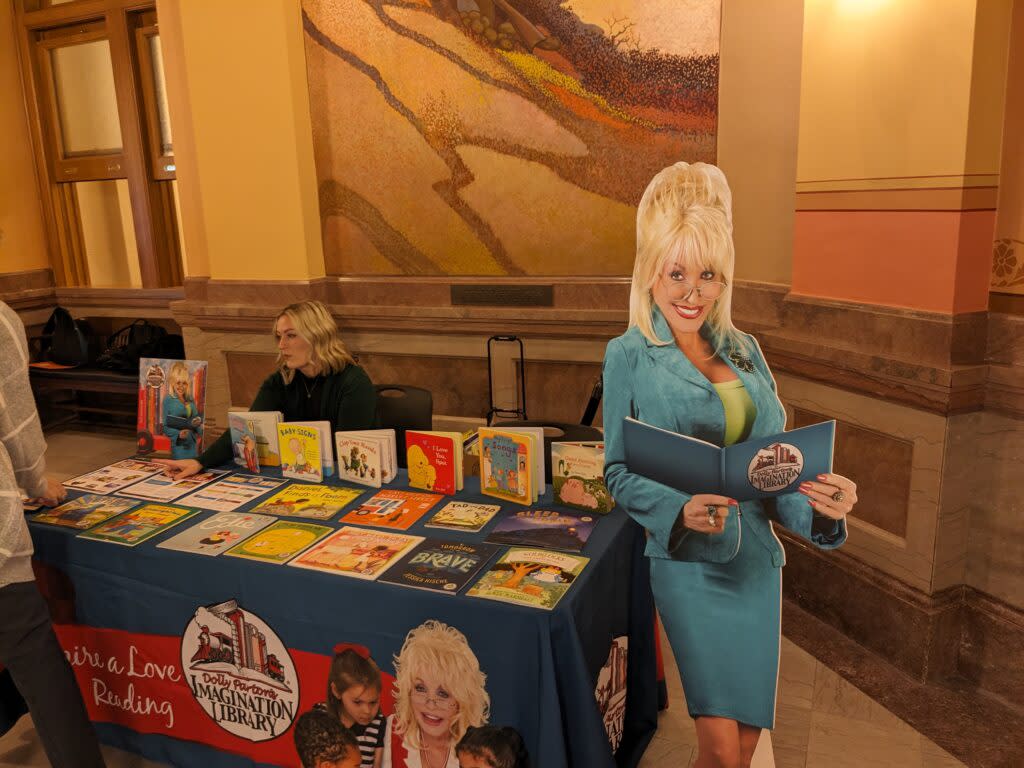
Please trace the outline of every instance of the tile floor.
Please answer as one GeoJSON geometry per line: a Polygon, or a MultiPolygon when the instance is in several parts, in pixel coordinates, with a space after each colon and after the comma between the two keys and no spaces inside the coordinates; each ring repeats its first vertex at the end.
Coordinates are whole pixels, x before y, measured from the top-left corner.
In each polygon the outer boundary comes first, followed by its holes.
{"type": "MultiPolygon", "coordinates": [[[[963,764],[794,644],[783,639],[776,730],[762,737],[754,762],[756,768],[964,768],[963,764]]],[[[687,715],[680,682],[670,654],[666,655],[670,708],[659,716],[659,728],[639,768],[689,768],[696,760],[696,738],[693,724],[687,715]]],[[[48,436],[48,471],[57,479],[66,479],[133,453],[133,438],[69,431],[48,436]]],[[[0,768],[41,768],[48,765],[29,718],[25,716],[14,729],[0,739],[0,768]]],[[[159,768],[156,764],[120,750],[105,748],[109,768],[159,768]]]]}

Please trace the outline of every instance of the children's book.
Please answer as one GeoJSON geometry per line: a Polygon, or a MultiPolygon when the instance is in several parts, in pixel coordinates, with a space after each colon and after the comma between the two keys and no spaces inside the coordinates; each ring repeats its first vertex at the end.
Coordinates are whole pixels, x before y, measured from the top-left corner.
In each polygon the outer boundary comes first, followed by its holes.
{"type": "Polygon", "coordinates": [[[21,499],[24,513],[31,512],[43,509],[46,506],[40,502],[23,495],[21,499]]]}
{"type": "Polygon", "coordinates": [[[61,526],[85,530],[126,511],[136,506],[138,502],[98,495],[86,494],[69,501],[55,508],[46,510],[34,515],[30,519],[35,522],[61,526]]]}
{"type": "Polygon", "coordinates": [[[550,551],[541,549],[511,548],[471,587],[467,594],[471,596],[497,600],[552,610],[569,589],[589,561],[587,557],[550,551]]]}
{"type": "Polygon", "coordinates": [[[65,487],[101,494],[108,494],[125,488],[141,480],[163,472],[164,467],[150,461],[131,459],[126,459],[63,482],[65,487]]]}
{"type": "Polygon", "coordinates": [[[240,474],[234,474],[206,486],[181,499],[180,504],[224,512],[233,511],[283,485],[285,481],[273,478],[240,474]]]}
{"type": "Polygon", "coordinates": [[[172,502],[194,490],[227,475],[227,471],[217,470],[206,470],[182,479],[174,479],[169,476],[162,474],[153,475],[120,491],[116,491],[115,495],[141,500],[163,502],[172,502]]]}
{"type": "Polygon", "coordinates": [[[80,537],[128,546],[134,546],[155,536],[197,514],[197,510],[172,505],[158,504],[144,504],[101,523],[90,530],[80,534],[80,537]]]}
{"type": "Polygon", "coordinates": [[[479,431],[480,437],[480,481],[481,493],[518,504],[529,505],[537,499],[537,490],[533,481],[536,451],[543,450],[543,444],[538,447],[532,434],[507,432],[502,430],[481,427],[479,431]]]}
{"type": "Polygon", "coordinates": [[[552,489],[555,502],[583,510],[605,514],[613,508],[614,502],[604,482],[604,443],[599,441],[584,442],[552,442],[551,447],[552,489]]]}
{"type": "Polygon", "coordinates": [[[463,487],[462,455],[462,433],[454,432],[426,431],[408,430],[405,436],[409,486],[448,495],[454,494],[463,487]]]}
{"type": "Polygon", "coordinates": [[[486,537],[486,541],[490,543],[537,547],[575,552],[580,552],[595,526],[595,519],[592,515],[564,510],[558,511],[531,509],[517,512],[502,518],[486,537]]]}
{"type": "Polygon", "coordinates": [[[258,474],[260,470],[258,451],[258,445],[253,423],[237,413],[228,412],[228,424],[231,436],[231,442],[235,463],[245,467],[250,472],[258,474]]]}
{"type": "Polygon", "coordinates": [[[289,565],[364,579],[373,580],[411,548],[422,541],[422,537],[383,531],[375,531],[345,526],[292,561],[289,565]]]}
{"type": "Polygon", "coordinates": [[[363,493],[363,489],[348,487],[305,484],[290,484],[252,510],[261,514],[328,520],[338,513],[345,506],[363,493]]]}
{"type": "Polygon", "coordinates": [[[443,507],[426,523],[426,527],[433,527],[472,532],[479,532],[494,516],[500,509],[500,505],[492,505],[458,501],[451,501],[443,507]]]}
{"type": "Polygon", "coordinates": [[[649,425],[628,416],[622,423],[626,463],[630,471],[686,493],[700,493],[724,495],[740,501],[773,497],[798,490],[800,482],[814,479],[819,474],[831,472],[836,421],[828,421],[773,435],[751,439],[722,448],[701,440],[649,425]]]}
{"type": "Polygon", "coordinates": [[[390,429],[383,429],[344,432],[339,434],[352,435],[364,435],[376,438],[383,442],[381,477],[382,483],[389,483],[396,479],[399,467],[397,455],[396,430],[390,429]]]}
{"type": "Polygon", "coordinates": [[[337,432],[335,436],[339,467],[339,478],[364,485],[380,488],[384,481],[385,467],[385,454],[387,450],[387,440],[363,433],[337,432]]]}
{"type": "Polygon", "coordinates": [[[278,425],[278,433],[282,474],[286,477],[318,483],[323,480],[323,467],[321,463],[321,437],[319,428],[284,422],[278,425]]]}
{"type": "Polygon", "coordinates": [[[226,551],[227,556],[237,557],[278,564],[282,564],[332,532],[332,528],[325,526],[288,520],[279,520],[226,551]]]}
{"type": "Polygon", "coordinates": [[[454,595],[458,593],[501,548],[485,544],[460,542],[429,538],[424,540],[400,559],[380,577],[379,581],[454,595]]]}
{"type": "Polygon", "coordinates": [[[275,518],[251,513],[220,512],[184,530],[180,533],[158,544],[157,547],[209,556],[216,556],[242,540],[275,522],[275,518]]]}
{"type": "Polygon", "coordinates": [[[332,427],[330,422],[325,420],[319,421],[308,421],[288,422],[295,425],[314,428],[318,431],[319,435],[320,458],[323,475],[329,477],[335,475],[335,465],[333,449],[333,442],[331,438],[331,433],[332,427]]]}
{"type": "Polygon", "coordinates": [[[144,454],[157,453],[179,459],[196,458],[203,449],[203,432],[207,369],[207,361],[142,358],[140,362],[137,419],[137,453],[144,454]]]}
{"type": "Polygon", "coordinates": [[[443,497],[436,494],[384,489],[341,518],[341,522],[402,530],[406,530],[436,504],[443,497]]]}
{"type": "Polygon", "coordinates": [[[251,470],[250,459],[244,451],[251,447],[248,442],[243,442],[242,438],[247,434],[255,444],[256,462],[261,466],[278,467],[281,463],[279,448],[277,426],[283,419],[283,414],[279,411],[231,411],[228,416],[232,431],[232,441],[236,464],[249,467],[251,471],[258,472],[259,470],[251,470]],[[240,428],[237,435],[235,429],[236,425],[240,428]]]}
{"type": "Polygon", "coordinates": [[[531,435],[534,439],[533,444],[536,448],[532,453],[533,463],[532,467],[534,483],[536,487],[535,498],[544,492],[547,481],[546,473],[544,427],[525,427],[507,426],[498,424],[494,428],[507,432],[531,435]]]}

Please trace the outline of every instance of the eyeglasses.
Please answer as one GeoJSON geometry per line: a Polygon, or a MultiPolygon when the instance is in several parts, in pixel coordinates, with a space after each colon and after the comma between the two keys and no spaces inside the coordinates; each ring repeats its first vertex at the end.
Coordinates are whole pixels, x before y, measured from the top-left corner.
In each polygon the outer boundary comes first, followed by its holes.
{"type": "Polygon", "coordinates": [[[688,300],[695,290],[699,298],[711,301],[718,299],[726,288],[725,282],[698,280],[696,286],[684,278],[672,278],[671,273],[662,275],[662,280],[666,287],[672,300],[688,300]]]}
{"type": "Polygon", "coordinates": [[[422,704],[433,704],[435,708],[445,710],[451,710],[458,708],[458,702],[454,699],[446,692],[440,691],[431,697],[427,691],[418,688],[411,691],[411,698],[416,701],[422,704]]]}

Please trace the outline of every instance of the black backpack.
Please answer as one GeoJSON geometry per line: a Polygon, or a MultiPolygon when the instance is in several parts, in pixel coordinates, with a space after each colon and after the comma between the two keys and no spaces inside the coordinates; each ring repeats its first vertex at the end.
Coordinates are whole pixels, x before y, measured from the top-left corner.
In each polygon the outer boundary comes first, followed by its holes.
{"type": "Polygon", "coordinates": [[[166,351],[175,352],[174,344],[166,345],[161,343],[167,336],[166,329],[142,319],[138,319],[109,336],[106,348],[96,361],[97,367],[125,374],[138,374],[140,358],[148,356],[173,357],[173,354],[152,354],[156,352],[164,352],[163,347],[169,347],[166,351]]]}
{"type": "Polygon", "coordinates": [[[92,357],[91,341],[92,335],[88,323],[83,320],[75,320],[65,308],[58,306],[53,310],[44,327],[40,340],[40,360],[46,360],[63,365],[87,365],[92,357]]]}

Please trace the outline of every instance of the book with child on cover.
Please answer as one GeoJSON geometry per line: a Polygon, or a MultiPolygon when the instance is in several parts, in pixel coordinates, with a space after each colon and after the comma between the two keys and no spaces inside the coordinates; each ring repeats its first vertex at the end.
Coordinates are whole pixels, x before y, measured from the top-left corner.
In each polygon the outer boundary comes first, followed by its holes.
{"type": "Polygon", "coordinates": [[[341,518],[341,522],[402,530],[406,530],[444,497],[434,494],[387,489],[383,489],[341,518]]]}
{"type": "Polygon", "coordinates": [[[47,509],[29,518],[34,522],[85,530],[126,511],[136,506],[139,502],[93,494],[85,494],[52,509],[47,509]]]}
{"type": "Polygon", "coordinates": [[[363,579],[374,580],[411,548],[422,541],[422,537],[386,531],[374,531],[346,525],[292,561],[291,566],[321,571],[363,579]]]}
{"type": "Polygon", "coordinates": [[[80,534],[79,537],[107,542],[127,546],[134,546],[155,536],[197,514],[198,510],[178,506],[161,504],[145,504],[101,523],[90,530],[80,534]]]}
{"type": "Polygon", "coordinates": [[[316,427],[283,422],[278,425],[278,433],[282,475],[286,477],[318,483],[322,481],[324,474],[321,462],[322,451],[320,430],[316,427]]]}
{"type": "Polygon", "coordinates": [[[539,608],[552,609],[566,593],[589,561],[587,557],[539,549],[511,548],[495,563],[467,593],[470,596],[491,599],[539,608]]]}
{"type": "Polygon", "coordinates": [[[500,548],[489,544],[460,542],[431,538],[427,538],[399,560],[380,577],[379,581],[454,595],[458,593],[480,570],[500,548]]]}
{"type": "Polygon", "coordinates": [[[230,411],[228,415],[230,426],[232,430],[232,443],[236,463],[247,467],[254,472],[259,472],[259,466],[277,467],[281,465],[277,426],[283,419],[283,414],[279,411],[230,411]],[[253,469],[253,457],[248,454],[249,449],[254,451],[257,468],[253,469]],[[244,440],[247,435],[250,439],[244,440]]]}
{"type": "Polygon", "coordinates": [[[536,461],[535,452],[544,449],[542,445],[538,448],[534,435],[525,433],[516,433],[481,427],[479,431],[480,439],[480,486],[482,494],[524,505],[531,505],[536,499],[538,490],[535,483],[534,468],[536,461]]]}
{"type": "Polygon", "coordinates": [[[189,527],[176,535],[158,544],[157,547],[209,556],[216,556],[240,541],[273,523],[275,518],[250,513],[222,512],[213,515],[205,520],[189,527]]]}
{"type": "Polygon", "coordinates": [[[316,485],[300,483],[289,485],[264,501],[251,511],[263,514],[324,520],[329,520],[345,506],[363,493],[363,489],[341,486],[316,485]]]}

